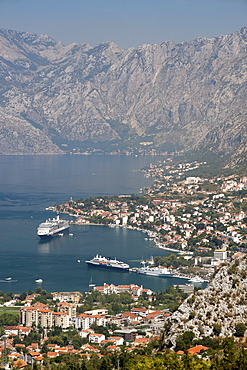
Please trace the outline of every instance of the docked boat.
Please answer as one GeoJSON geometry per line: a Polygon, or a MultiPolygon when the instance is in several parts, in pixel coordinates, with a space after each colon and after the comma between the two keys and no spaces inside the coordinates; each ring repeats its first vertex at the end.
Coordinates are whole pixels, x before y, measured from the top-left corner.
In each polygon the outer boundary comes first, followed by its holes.
{"type": "Polygon", "coordinates": [[[174,275],[170,270],[165,267],[161,266],[152,267],[148,266],[143,266],[145,267],[138,268],[136,272],[140,274],[152,276],[163,277],[170,278],[168,277],[173,277],[174,275]]]}
{"type": "Polygon", "coordinates": [[[113,259],[109,257],[104,257],[100,255],[97,254],[93,259],[86,261],[85,261],[88,265],[98,267],[104,268],[108,268],[119,269],[124,271],[128,271],[130,267],[128,264],[121,261],[119,261],[115,258],[116,259],[113,259]]]}
{"type": "Polygon", "coordinates": [[[59,218],[59,215],[56,215],[58,216],[52,219],[49,219],[39,225],[37,231],[37,235],[41,238],[48,238],[56,235],[60,235],[63,234],[62,231],[65,231],[69,229],[70,225],[69,221],[67,220],[63,220],[59,218]]]}
{"type": "Polygon", "coordinates": [[[203,283],[205,280],[202,278],[198,276],[196,276],[192,278],[189,280],[189,282],[194,283],[203,283]]]}

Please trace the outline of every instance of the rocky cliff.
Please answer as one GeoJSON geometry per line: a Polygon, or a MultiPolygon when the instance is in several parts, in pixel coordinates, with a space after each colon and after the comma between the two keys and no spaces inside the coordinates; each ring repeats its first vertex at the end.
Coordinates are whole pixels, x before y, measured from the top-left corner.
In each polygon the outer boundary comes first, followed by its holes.
{"type": "Polygon", "coordinates": [[[247,27],[233,34],[209,39],[201,37],[193,41],[176,44],[170,41],[155,45],[141,45],[140,47],[123,50],[110,41],[94,47],[86,44],[73,44],[65,46],[47,36],[0,29],[0,154],[23,153],[61,153],[68,148],[103,143],[111,149],[120,144],[124,147],[133,147],[149,141],[156,148],[185,149],[207,149],[215,151],[221,155],[229,154],[234,156],[235,163],[242,161],[245,156],[247,133],[246,97],[247,87],[247,27]]]}
{"type": "Polygon", "coordinates": [[[216,323],[221,330],[220,336],[225,337],[234,335],[236,324],[247,322],[247,256],[235,260],[230,264],[223,266],[218,272],[214,278],[204,290],[200,290],[188,297],[172,315],[169,319],[167,327],[167,336],[174,345],[177,337],[187,331],[192,331],[197,339],[207,336],[214,336],[214,327],[216,323]]]}

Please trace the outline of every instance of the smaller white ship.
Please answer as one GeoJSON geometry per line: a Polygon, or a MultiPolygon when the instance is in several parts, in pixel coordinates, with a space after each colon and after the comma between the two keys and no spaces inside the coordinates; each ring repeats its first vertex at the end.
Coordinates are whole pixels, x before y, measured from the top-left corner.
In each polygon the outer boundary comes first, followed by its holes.
{"type": "Polygon", "coordinates": [[[12,278],[10,277],[6,277],[5,280],[8,281],[12,281],[12,278]]]}
{"type": "Polygon", "coordinates": [[[40,278],[38,279],[36,279],[35,282],[38,283],[42,283],[44,281],[40,278]]]}
{"type": "Polygon", "coordinates": [[[170,270],[163,266],[151,267],[147,266],[145,267],[144,267],[137,269],[137,273],[145,275],[161,277],[164,277],[169,278],[174,276],[172,272],[170,270]]]}
{"type": "Polygon", "coordinates": [[[198,276],[194,276],[196,277],[191,277],[193,278],[189,279],[189,282],[194,283],[203,283],[205,280],[202,278],[198,276]]]}
{"type": "Polygon", "coordinates": [[[113,259],[109,257],[104,257],[100,255],[97,254],[93,259],[86,261],[85,262],[89,265],[97,267],[106,268],[120,269],[124,271],[128,271],[130,267],[128,264],[121,261],[119,261],[115,258],[116,259],[113,259]]]}

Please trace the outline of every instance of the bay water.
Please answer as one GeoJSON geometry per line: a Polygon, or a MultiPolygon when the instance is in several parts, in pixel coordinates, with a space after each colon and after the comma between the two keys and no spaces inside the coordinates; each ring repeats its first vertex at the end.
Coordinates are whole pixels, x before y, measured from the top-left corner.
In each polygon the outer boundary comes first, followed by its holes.
{"type": "Polygon", "coordinates": [[[182,279],[144,276],[135,273],[110,270],[103,270],[87,266],[85,261],[92,258],[97,254],[114,257],[130,264],[131,267],[140,267],[140,260],[159,255],[166,256],[169,252],[157,249],[151,241],[146,239],[146,234],[140,231],[131,230],[120,227],[111,228],[107,226],[79,225],[71,225],[70,230],[73,236],[66,234],[62,237],[58,237],[42,242],[36,234],[38,224],[55,214],[44,209],[54,204],[62,204],[71,198],[76,199],[99,196],[126,194],[138,194],[141,188],[152,184],[152,179],[146,179],[140,169],[152,163],[156,163],[160,158],[148,156],[82,156],[70,155],[58,156],[51,156],[0,156],[0,220],[1,224],[0,241],[0,290],[7,292],[21,293],[30,289],[34,291],[39,284],[34,283],[36,279],[43,279],[42,288],[49,292],[60,291],[88,291],[90,279],[95,285],[111,284],[137,284],[156,291],[165,290],[169,285],[183,283],[182,279]]]}

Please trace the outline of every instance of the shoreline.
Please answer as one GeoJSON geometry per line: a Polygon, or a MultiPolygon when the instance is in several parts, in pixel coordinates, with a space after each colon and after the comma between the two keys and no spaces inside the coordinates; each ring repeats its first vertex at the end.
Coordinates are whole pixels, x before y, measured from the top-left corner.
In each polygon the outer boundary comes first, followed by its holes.
{"type": "MultiPolygon", "coordinates": [[[[124,225],[107,224],[93,223],[82,223],[74,221],[70,222],[75,225],[84,226],[88,225],[89,226],[106,226],[112,228],[119,227],[126,228],[130,230],[133,230],[140,231],[149,235],[149,237],[153,237],[154,238],[153,242],[156,248],[165,250],[170,251],[176,253],[184,254],[185,252],[182,250],[177,249],[160,245],[160,243],[159,242],[155,242],[155,238],[158,238],[157,234],[155,232],[139,228],[139,227],[136,228],[132,226],[124,225]]],[[[61,212],[64,213],[66,212],[61,212]]]]}

